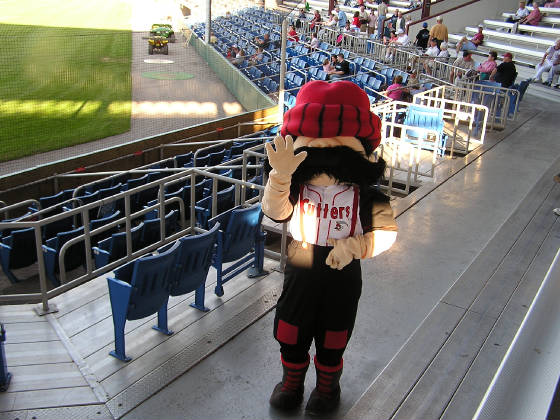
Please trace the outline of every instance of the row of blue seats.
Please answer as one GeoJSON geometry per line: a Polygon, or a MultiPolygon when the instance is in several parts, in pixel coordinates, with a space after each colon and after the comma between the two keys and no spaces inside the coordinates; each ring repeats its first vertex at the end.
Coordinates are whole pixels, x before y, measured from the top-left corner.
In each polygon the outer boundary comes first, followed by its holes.
{"type": "MultiPolygon", "coordinates": [[[[0,232],[3,271],[12,282],[18,281],[11,270],[28,266],[36,262],[36,252],[28,252],[29,246],[35,244],[34,228],[15,230],[4,230],[0,232]]],[[[124,190],[135,188],[168,175],[169,173],[155,171],[136,178],[130,178],[126,173],[99,181],[82,188],[83,194],[75,198],[76,205],[82,205],[112,196],[124,190]]],[[[58,250],[68,240],[83,233],[80,217],[70,216],[43,226],[43,238],[50,249],[50,254],[55,255],[55,260],[50,269],[49,279],[56,284],[58,250]]],[[[226,159],[240,157],[246,148],[260,144],[260,140],[245,142],[236,142],[228,149],[223,149],[215,153],[205,152],[196,157],[197,166],[220,163],[226,159]],[[213,161],[217,156],[219,160],[213,161]]],[[[90,230],[113,221],[124,214],[124,200],[115,200],[96,209],[90,216],[90,230]],[[96,220],[95,215],[101,214],[103,209],[103,216],[96,220]]],[[[209,178],[198,183],[196,188],[197,220],[207,220],[211,214],[211,200],[201,203],[197,202],[210,194],[213,179],[209,178]]],[[[72,198],[74,189],[62,191],[55,195],[39,198],[39,206],[31,208],[33,212],[62,203],[72,198]]],[[[192,167],[195,161],[194,154],[190,152],[152,165],[153,170],[165,167],[192,167]]],[[[159,186],[138,192],[131,200],[133,212],[147,205],[151,205],[156,198],[159,186]]],[[[179,196],[184,202],[184,208],[190,208],[190,187],[185,186],[191,179],[176,183],[165,189],[166,197],[179,196]]],[[[149,226],[153,224],[145,221],[145,226],[142,230],[140,243],[145,245],[153,230],[149,226]]],[[[241,169],[222,172],[223,176],[234,176],[241,179],[241,169]]],[[[71,205],[57,207],[44,218],[70,209],[71,205]]],[[[257,179],[255,169],[248,169],[247,176],[254,177],[250,181],[262,183],[262,177],[257,179]]],[[[104,236],[95,236],[93,245],[114,233],[115,229],[104,232],[104,236]]],[[[230,194],[230,204],[222,206],[219,201],[218,207],[230,208],[234,206],[234,195],[230,194]]],[[[249,194],[246,199],[251,198],[257,190],[249,190],[253,195],[249,194]]],[[[269,135],[275,130],[267,130],[262,134],[269,135]]],[[[72,268],[78,267],[83,260],[79,260],[72,268]]],[[[177,221],[179,207],[177,204],[175,217],[177,221]]],[[[170,223],[176,226],[176,221],[170,223]]],[[[159,226],[157,232],[159,236],[159,226]]]]}
{"type": "Polygon", "coordinates": [[[261,228],[262,214],[259,203],[251,207],[234,209],[212,220],[210,230],[203,234],[184,237],[159,249],[156,254],[141,257],[116,269],[113,277],[107,277],[113,320],[115,340],[115,350],[109,354],[123,361],[131,361],[125,351],[125,337],[124,333],[126,321],[140,319],[158,313],[158,322],[154,329],[169,335],[173,333],[168,329],[167,315],[167,305],[170,296],[179,296],[195,291],[195,302],[190,306],[203,311],[209,310],[205,307],[205,287],[210,265],[217,269],[217,284],[214,292],[220,297],[224,293],[223,284],[241,272],[249,269],[249,276],[254,277],[266,274],[263,268],[265,235],[261,228]],[[223,263],[236,262],[227,269],[223,270],[223,263]]]}

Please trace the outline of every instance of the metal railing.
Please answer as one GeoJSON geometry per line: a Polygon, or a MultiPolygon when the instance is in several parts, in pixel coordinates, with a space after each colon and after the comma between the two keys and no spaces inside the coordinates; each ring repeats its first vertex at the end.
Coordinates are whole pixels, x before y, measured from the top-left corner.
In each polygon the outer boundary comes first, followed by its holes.
{"type": "Polygon", "coordinates": [[[440,133],[433,129],[407,125],[403,123],[408,108],[421,106],[431,110],[438,109],[442,111],[444,127],[443,134],[447,136],[446,149],[452,158],[457,151],[467,153],[472,143],[482,144],[484,137],[484,129],[479,137],[474,134],[475,123],[477,116],[481,115],[481,122],[484,127],[487,116],[487,109],[483,106],[444,99],[427,103],[422,103],[422,96],[415,103],[395,101],[387,102],[371,109],[380,117],[382,125],[380,130],[383,134],[381,146],[381,155],[388,163],[387,187],[389,195],[395,193],[403,195],[410,193],[411,188],[419,183],[419,177],[433,178],[438,160],[442,160],[444,156],[437,156],[446,150],[441,150],[439,145],[441,141],[440,133]],[[428,172],[421,169],[421,159],[427,154],[422,150],[432,150],[431,161],[428,172]],[[407,135],[407,130],[413,130],[422,134],[418,139],[410,140],[407,135]],[[400,174],[404,174],[404,180],[400,174]]]}
{"type": "MultiPolygon", "coordinates": [[[[38,211],[31,216],[36,220],[25,220],[29,215],[23,216],[21,221],[0,222],[0,230],[34,228],[35,236],[35,251],[37,256],[40,291],[35,293],[0,295],[0,303],[15,303],[37,301],[42,303],[40,314],[51,312],[55,309],[49,306],[48,300],[83,283],[110,271],[122,264],[154,250],[165,244],[197,231],[194,205],[196,201],[195,192],[196,176],[204,176],[214,179],[212,189],[212,217],[216,215],[217,204],[217,181],[227,182],[235,185],[235,205],[258,201],[260,196],[245,202],[246,188],[264,190],[264,186],[246,182],[247,168],[253,166],[246,164],[249,156],[264,156],[254,150],[264,145],[260,145],[244,150],[243,157],[209,168],[163,168],[155,170],[141,169],[126,171],[132,173],[144,173],[158,171],[170,172],[169,176],[129,190],[121,192],[110,197],[84,205],[44,218],[39,218],[44,214],[50,212],[64,203],[38,211]],[[71,239],[61,247],[58,255],[60,286],[48,290],[46,269],[44,259],[42,230],[47,224],[78,215],[82,218],[83,233],[71,239]],[[127,248],[126,256],[103,267],[94,269],[92,259],[92,237],[120,225],[125,225],[127,248]],[[139,250],[132,251],[131,232],[133,221],[154,210],[158,211],[160,222],[160,240],[139,250]],[[124,199],[125,214],[121,218],[90,231],[89,210],[124,199]],[[85,273],[67,282],[65,266],[65,255],[69,248],[82,242],[85,250],[85,273]],[[187,219],[184,203],[177,197],[165,199],[165,188],[185,180],[190,179],[191,191],[191,202],[190,213],[187,219]],[[157,203],[143,208],[135,212],[131,212],[131,197],[144,190],[155,187],[159,188],[157,203]],[[180,223],[181,227],[180,231],[165,237],[165,206],[174,203],[179,203],[180,223]],[[234,164],[240,160],[245,167],[241,170],[243,179],[239,180],[213,173],[212,170],[237,168],[242,165],[234,164]],[[186,220],[190,220],[190,225],[186,226],[186,220]]],[[[8,210],[31,204],[38,204],[36,200],[28,200],[8,207],[8,210]]],[[[119,172],[88,173],[87,176],[113,175],[119,172]]],[[[60,176],[71,177],[81,177],[87,174],[68,174],[60,176]]]]}

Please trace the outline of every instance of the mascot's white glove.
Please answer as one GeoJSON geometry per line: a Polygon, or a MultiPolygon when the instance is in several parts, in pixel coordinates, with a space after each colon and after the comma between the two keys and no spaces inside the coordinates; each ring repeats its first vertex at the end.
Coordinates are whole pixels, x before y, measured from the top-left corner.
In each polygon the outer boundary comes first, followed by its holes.
{"type": "Polygon", "coordinates": [[[287,135],[284,140],[281,136],[276,136],[274,140],[275,150],[270,142],[265,144],[269,162],[272,169],[269,175],[262,202],[263,213],[275,220],[282,220],[290,216],[292,212],[292,206],[289,200],[291,177],[301,163],[307,156],[307,152],[303,151],[294,156],[294,149],[292,136],[287,135]]]}
{"type": "Polygon", "coordinates": [[[374,257],[389,249],[395,242],[398,233],[394,230],[375,230],[364,235],[359,235],[342,239],[329,239],[328,242],[333,248],[328,255],[325,262],[330,268],[341,270],[354,259],[361,259],[374,257]]]}

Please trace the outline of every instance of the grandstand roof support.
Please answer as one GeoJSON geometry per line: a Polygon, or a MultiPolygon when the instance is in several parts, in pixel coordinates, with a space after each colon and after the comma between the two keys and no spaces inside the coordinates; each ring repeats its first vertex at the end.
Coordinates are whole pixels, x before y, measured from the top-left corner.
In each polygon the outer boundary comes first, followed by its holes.
{"type": "Polygon", "coordinates": [[[279,93],[278,104],[278,110],[279,116],[278,120],[281,125],[283,120],[284,102],[285,83],[286,71],[287,40],[287,35],[288,19],[284,18],[282,21],[281,32],[281,42],[280,65],[279,93]]]}
{"type": "Polygon", "coordinates": [[[211,10],[212,0],[206,0],[206,21],[205,38],[205,42],[207,45],[210,41],[211,29],[211,10]]]}
{"type": "Polygon", "coordinates": [[[430,16],[430,10],[431,0],[423,0],[422,8],[422,12],[421,17],[422,19],[430,16]]]}

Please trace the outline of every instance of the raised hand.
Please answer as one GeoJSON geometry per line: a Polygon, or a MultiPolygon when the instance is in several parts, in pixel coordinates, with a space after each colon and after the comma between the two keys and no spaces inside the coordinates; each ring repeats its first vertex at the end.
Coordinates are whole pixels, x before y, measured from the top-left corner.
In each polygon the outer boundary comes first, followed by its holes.
{"type": "Polygon", "coordinates": [[[265,145],[270,165],[279,175],[284,175],[291,176],[307,156],[307,152],[303,151],[294,156],[294,148],[292,136],[288,135],[284,139],[280,136],[275,137],[274,141],[275,149],[273,148],[271,143],[266,143],[265,145]]]}

